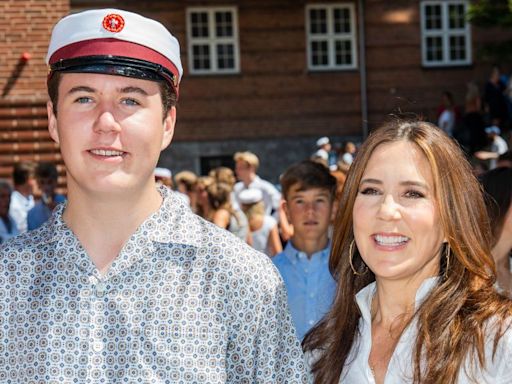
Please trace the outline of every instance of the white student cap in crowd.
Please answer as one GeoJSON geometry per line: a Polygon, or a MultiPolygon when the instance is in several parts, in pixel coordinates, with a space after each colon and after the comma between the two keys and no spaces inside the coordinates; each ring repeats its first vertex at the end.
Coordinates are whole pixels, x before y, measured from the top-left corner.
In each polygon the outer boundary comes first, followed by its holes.
{"type": "Polygon", "coordinates": [[[178,41],[163,25],[156,21],[131,12],[115,9],[96,9],[73,14],[63,18],[54,26],[46,59],[49,69],[48,80],[55,71],[82,73],[100,73],[138,78],[156,81],[161,79],[168,81],[177,93],[183,70],[180,58],[180,49],[178,41]]]}
{"type": "Polygon", "coordinates": [[[323,146],[324,145],[329,143],[330,141],[328,137],[323,137],[319,138],[316,142],[316,146],[319,147],[323,146]]]}
{"type": "Polygon", "coordinates": [[[170,178],[172,177],[172,173],[169,169],[160,167],[156,167],[154,171],[154,175],[155,177],[164,178],[170,178]]]}
{"type": "Polygon", "coordinates": [[[241,191],[238,195],[238,199],[241,205],[242,204],[253,204],[262,201],[263,197],[262,191],[258,189],[252,188],[248,188],[250,189],[245,189],[241,191]]]}
{"type": "Polygon", "coordinates": [[[501,131],[499,127],[495,126],[488,126],[490,127],[486,127],[485,130],[486,133],[489,134],[493,133],[497,135],[500,135],[501,131]]]}

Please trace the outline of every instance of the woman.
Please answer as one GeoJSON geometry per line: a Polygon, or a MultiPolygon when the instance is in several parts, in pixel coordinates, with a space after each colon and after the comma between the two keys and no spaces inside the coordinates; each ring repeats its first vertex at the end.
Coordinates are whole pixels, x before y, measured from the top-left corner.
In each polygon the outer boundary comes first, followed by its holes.
{"type": "Polygon", "coordinates": [[[250,243],[249,226],[247,219],[241,210],[236,210],[232,207],[231,200],[232,187],[226,183],[218,182],[214,182],[207,186],[206,190],[208,197],[209,208],[208,211],[209,215],[207,219],[220,227],[229,231],[242,240],[250,243]]]}
{"type": "Polygon", "coordinates": [[[484,189],[488,196],[486,196],[487,209],[492,227],[493,241],[492,253],[496,264],[499,287],[508,292],[512,292],[512,276],[510,266],[510,253],[512,249],[512,168],[500,167],[502,168],[496,168],[482,175],[481,180],[484,189]]]}
{"type": "Polygon", "coordinates": [[[271,258],[282,251],[282,245],[280,240],[277,222],[272,216],[265,214],[265,209],[263,201],[263,195],[260,189],[249,188],[244,190],[239,193],[238,197],[241,204],[241,208],[247,218],[249,225],[251,240],[250,245],[257,250],[266,254],[271,258]]]}
{"type": "Polygon", "coordinates": [[[316,383],[471,383],[511,383],[512,361],[512,302],[494,290],[495,272],[489,244],[490,232],[484,204],[479,186],[458,146],[439,129],[430,123],[394,120],[372,133],[359,152],[346,181],[335,226],[330,268],[338,283],[337,295],[331,310],[305,338],[304,347],[309,354],[316,383]]]}

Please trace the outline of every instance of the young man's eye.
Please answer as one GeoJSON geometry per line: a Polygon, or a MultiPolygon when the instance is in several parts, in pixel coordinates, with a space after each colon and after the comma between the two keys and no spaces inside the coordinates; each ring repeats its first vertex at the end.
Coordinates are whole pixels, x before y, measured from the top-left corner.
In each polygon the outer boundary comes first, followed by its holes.
{"type": "Polygon", "coordinates": [[[405,197],[418,199],[419,198],[424,198],[425,196],[423,193],[415,190],[410,190],[405,193],[405,197]]]}
{"type": "Polygon", "coordinates": [[[127,98],[122,100],[122,103],[126,105],[133,106],[140,105],[140,103],[136,100],[131,98],[127,98]]]}
{"type": "Polygon", "coordinates": [[[89,97],[83,96],[82,97],[78,97],[75,101],[77,103],[81,104],[85,104],[90,102],[93,100],[89,97]]]}

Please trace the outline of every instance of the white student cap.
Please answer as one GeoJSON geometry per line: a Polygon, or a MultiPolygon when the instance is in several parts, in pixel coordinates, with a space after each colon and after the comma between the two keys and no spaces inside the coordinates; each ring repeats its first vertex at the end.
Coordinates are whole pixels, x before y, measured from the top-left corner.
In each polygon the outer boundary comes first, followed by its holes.
{"type": "Polygon", "coordinates": [[[170,83],[177,93],[183,70],[180,58],[180,49],[178,41],[163,25],[156,21],[131,12],[115,9],[96,9],[69,15],[63,18],[54,26],[46,59],[49,69],[48,80],[55,71],[82,73],[99,73],[131,77],[155,81],[164,80],[170,83]]]}
{"type": "Polygon", "coordinates": [[[316,142],[316,146],[319,147],[323,146],[324,145],[329,143],[330,141],[328,137],[323,137],[319,138],[316,142]]]}
{"type": "Polygon", "coordinates": [[[170,178],[172,177],[172,173],[169,169],[160,167],[156,167],[154,171],[154,175],[155,177],[164,178],[170,178]]]}
{"type": "Polygon", "coordinates": [[[263,197],[262,191],[258,189],[252,188],[248,188],[250,189],[245,189],[241,191],[238,195],[238,199],[241,204],[253,204],[262,201],[263,197]]]}
{"type": "Polygon", "coordinates": [[[494,125],[485,128],[485,132],[488,134],[495,133],[493,134],[500,135],[501,133],[501,132],[500,128],[494,125]]]}

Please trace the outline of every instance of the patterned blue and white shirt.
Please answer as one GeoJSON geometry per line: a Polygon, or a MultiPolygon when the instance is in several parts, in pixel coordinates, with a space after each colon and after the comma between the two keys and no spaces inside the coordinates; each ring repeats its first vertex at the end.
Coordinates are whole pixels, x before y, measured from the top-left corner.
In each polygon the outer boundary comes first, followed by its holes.
{"type": "Polygon", "coordinates": [[[164,198],[161,208],[142,224],[125,245],[107,273],[101,276],[76,237],[62,219],[65,204],[58,206],[49,221],[36,230],[12,239],[0,247],[0,383],[304,383],[308,381],[301,351],[288,310],[283,283],[268,257],[255,251],[229,233],[193,214],[183,201],[163,186],[160,190],[164,198]]]}

